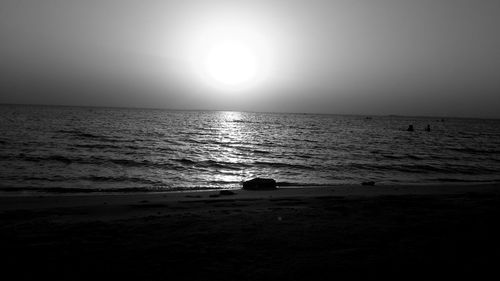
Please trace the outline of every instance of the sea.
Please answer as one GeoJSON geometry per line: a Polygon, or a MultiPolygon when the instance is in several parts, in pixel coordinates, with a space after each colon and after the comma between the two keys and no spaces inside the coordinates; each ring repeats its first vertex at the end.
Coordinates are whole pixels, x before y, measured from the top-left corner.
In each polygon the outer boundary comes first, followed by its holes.
{"type": "Polygon", "coordinates": [[[0,192],[5,193],[59,193],[124,192],[150,192],[239,188],[242,181],[257,177],[273,178],[282,186],[328,186],[358,184],[369,180],[378,184],[447,184],[500,182],[500,120],[429,117],[378,116],[272,113],[222,111],[183,111],[144,109],[4,105],[0,105],[0,192]],[[414,132],[406,131],[410,124],[414,126],[414,132]],[[425,130],[428,124],[431,131],[425,130]]]}

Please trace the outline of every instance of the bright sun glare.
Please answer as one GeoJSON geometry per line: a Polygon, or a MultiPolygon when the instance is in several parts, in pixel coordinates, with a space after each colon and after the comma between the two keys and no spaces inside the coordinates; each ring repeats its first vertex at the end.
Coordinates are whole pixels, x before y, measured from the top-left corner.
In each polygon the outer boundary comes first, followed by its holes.
{"type": "Polygon", "coordinates": [[[259,24],[251,24],[247,21],[239,20],[223,21],[225,20],[206,20],[205,24],[201,27],[197,28],[192,34],[193,39],[190,44],[190,51],[194,70],[197,72],[205,83],[214,88],[221,90],[243,90],[255,87],[268,78],[270,71],[271,59],[270,50],[271,42],[264,32],[265,28],[259,28],[259,24]]]}
{"type": "Polygon", "coordinates": [[[203,67],[206,75],[212,79],[217,83],[228,86],[242,86],[246,84],[251,84],[258,74],[260,65],[260,59],[256,51],[249,46],[236,40],[228,40],[214,43],[208,50],[203,59],[203,67]]]}

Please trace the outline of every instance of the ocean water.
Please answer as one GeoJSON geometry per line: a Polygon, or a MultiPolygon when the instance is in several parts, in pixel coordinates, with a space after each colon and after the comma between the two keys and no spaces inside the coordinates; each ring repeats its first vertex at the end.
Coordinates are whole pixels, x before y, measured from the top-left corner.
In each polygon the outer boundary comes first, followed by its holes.
{"type": "Polygon", "coordinates": [[[384,117],[236,112],[202,111],[182,111],[36,106],[4,106],[0,107],[0,191],[78,192],[105,191],[121,192],[232,188],[239,187],[241,181],[257,177],[272,177],[282,185],[299,186],[358,184],[363,181],[375,181],[382,184],[424,184],[470,182],[500,182],[500,120],[422,118],[389,116],[384,117]],[[414,124],[415,132],[405,131],[409,124],[414,124]],[[430,132],[423,131],[427,123],[431,128],[430,132]]]}

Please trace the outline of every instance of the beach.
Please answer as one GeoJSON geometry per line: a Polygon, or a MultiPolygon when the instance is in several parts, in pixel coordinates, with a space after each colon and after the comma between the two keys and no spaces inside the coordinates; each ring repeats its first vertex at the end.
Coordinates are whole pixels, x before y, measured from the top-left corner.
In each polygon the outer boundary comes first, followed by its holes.
{"type": "Polygon", "coordinates": [[[500,217],[500,188],[499,184],[467,185],[390,185],[372,186],[350,185],[324,187],[284,188],[268,191],[232,190],[233,195],[221,195],[219,191],[167,192],[162,193],[4,196],[0,197],[0,249],[2,253],[1,274],[12,277],[6,280],[37,280],[43,277],[60,280],[86,280],[98,278],[152,280],[316,280],[334,279],[345,280],[388,278],[407,280],[468,277],[481,278],[495,272],[500,256],[500,249],[498,224],[500,217]]]}
{"type": "Polygon", "coordinates": [[[14,0],[0,2],[0,232],[0,281],[20,280],[83,281],[99,280],[172,281],[417,280],[500,280],[500,32],[500,1],[419,1],[361,0],[357,1],[171,0],[120,1],[14,0]]]}

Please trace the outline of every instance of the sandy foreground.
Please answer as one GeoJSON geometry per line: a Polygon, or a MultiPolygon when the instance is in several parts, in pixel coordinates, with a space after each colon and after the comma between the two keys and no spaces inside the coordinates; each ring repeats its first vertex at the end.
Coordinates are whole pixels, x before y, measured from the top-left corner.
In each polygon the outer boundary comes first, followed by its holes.
{"type": "Polygon", "coordinates": [[[500,255],[500,185],[443,185],[439,186],[346,186],[291,188],[283,188],[273,191],[256,191],[234,190],[235,195],[219,195],[219,191],[180,192],[137,194],[32,196],[0,196],[0,275],[10,277],[2,280],[39,280],[44,277],[60,280],[120,279],[157,280],[348,280],[388,278],[401,280],[444,279],[469,277],[478,280],[491,274],[499,275],[500,255]]]}

